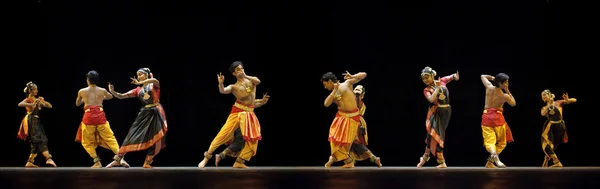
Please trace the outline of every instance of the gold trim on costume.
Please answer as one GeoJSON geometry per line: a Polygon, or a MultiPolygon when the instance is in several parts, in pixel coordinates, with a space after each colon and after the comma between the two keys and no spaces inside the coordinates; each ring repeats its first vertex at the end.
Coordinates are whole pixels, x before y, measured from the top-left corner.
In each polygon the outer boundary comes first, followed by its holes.
{"type": "Polygon", "coordinates": [[[146,108],[151,108],[159,105],[158,101],[157,103],[150,104],[143,106],[146,108]]]}
{"type": "MultiPolygon", "coordinates": [[[[89,108],[84,111],[85,112],[91,111],[91,108],[89,108]]],[[[103,111],[103,109],[104,108],[100,107],[100,111],[103,111]]]]}
{"type": "MultiPolygon", "coordinates": [[[[496,110],[498,111],[495,112],[502,114],[504,112],[500,111],[496,110]]],[[[483,112],[484,114],[488,112],[489,111],[485,110],[483,112]]]]}
{"type": "Polygon", "coordinates": [[[338,111],[339,114],[346,117],[354,117],[360,115],[360,112],[358,111],[350,113],[346,113],[344,112],[338,111]]]}
{"type": "Polygon", "coordinates": [[[446,108],[450,106],[449,104],[441,104],[437,105],[439,108],[446,108]]]}
{"type": "Polygon", "coordinates": [[[235,102],[234,106],[245,111],[249,112],[253,112],[254,108],[249,107],[245,105],[241,104],[237,102],[235,102]]]}

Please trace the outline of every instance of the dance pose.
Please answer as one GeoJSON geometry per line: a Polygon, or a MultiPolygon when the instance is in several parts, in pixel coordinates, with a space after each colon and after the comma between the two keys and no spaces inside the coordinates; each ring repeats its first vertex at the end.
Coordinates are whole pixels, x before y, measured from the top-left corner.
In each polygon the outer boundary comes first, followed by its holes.
{"type": "Polygon", "coordinates": [[[367,147],[368,143],[368,138],[367,125],[365,120],[364,115],[366,111],[366,106],[363,101],[365,94],[365,88],[361,85],[357,85],[354,89],[355,99],[356,99],[360,114],[360,121],[357,136],[352,145],[350,151],[350,156],[356,161],[362,161],[368,159],[373,163],[377,164],[380,169],[382,166],[381,162],[380,157],[375,156],[367,147]]]}
{"type": "MultiPolygon", "coordinates": [[[[77,133],[75,141],[81,142],[83,147],[93,160],[94,163],[92,168],[101,168],[102,166],[100,159],[96,152],[96,148],[100,146],[110,150],[117,156],[119,152],[119,146],[103,110],[103,101],[112,99],[113,95],[103,88],[97,86],[99,75],[96,71],[92,70],[86,74],[87,78],[86,80],[88,87],[83,88],[78,91],[78,95],[76,101],[76,106],[80,106],[84,103],[84,114],[77,133]]],[[[112,165],[121,165],[125,167],[129,167],[125,160],[121,160],[121,162],[113,162],[112,165]]]]}
{"type": "MultiPolygon", "coordinates": [[[[220,153],[216,155],[215,160],[215,166],[218,167],[219,162],[224,159],[228,156],[232,157],[237,158],[240,154],[245,145],[245,140],[240,127],[238,127],[234,132],[233,137],[234,138],[225,144],[229,145],[220,153]]],[[[258,108],[262,106],[265,105],[270,97],[267,93],[264,93],[262,99],[257,99],[254,104],[254,108],[258,108]]]]}
{"type": "Polygon", "coordinates": [[[425,124],[427,133],[426,139],[425,141],[427,145],[425,151],[418,164],[417,167],[420,168],[430,159],[430,154],[437,158],[438,166],[435,168],[445,168],[447,167],[443,153],[446,129],[447,129],[451,116],[451,109],[448,89],[446,85],[453,80],[459,81],[459,76],[458,71],[454,74],[443,77],[438,80],[433,80],[437,72],[430,67],[425,67],[420,74],[423,81],[427,86],[424,90],[425,97],[431,104],[429,107],[425,124]]]}
{"type": "Polygon", "coordinates": [[[509,76],[503,73],[499,73],[495,77],[488,75],[481,75],[481,80],[486,88],[485,109],[482,116],[481,126],[485,149],[491,154],[486,164],[486,168],[494,168],[498,167],[503,168],[507,167],[499,160],[499,155],[506,146],[508,142],[514,142],[511,131],[503,115],[503,104],[506,103],[513,107],[517,105],[515,99],[508,89],[509,83],[509,76]]]}
{"type": "Polygon", "coordinates": [[[27,96],[27,97],[17,105],[26,109],[27,113],[22,120],[17,137],[30,143],[31,151],[25,167],[32,167],[37,168],[38,166],[34,164],[35,157],[40,153],[42,153],[46,160],[46,164],[56,167],[56,163],[52,160],[52,156],[49,152],[47,145],[48,140],[43,127],[40,121],[39,114],[42,108],[52,108],[52,105],[41,97],[35,98],[38,94],[38,89],[37,85],[30,81],[26,85],[24,92],[27,96]]]}
{"type": "MultiPolygon", "coordinates": [[[[138,97],[143,106],[140,110],[127,135],[119,150],[119,154],[115,156],[114,166],[118,166],[125,154],[129,152],[147,150],[147,154],[143,168],[152,168],[153,159],[166,145],[165,137],[168,129],[167,126],[166,116],[163,108],[159,101],[160,97],[160,81],[154,78],[149,68],[142,68],[137,71],[137,79],[131,77],[131,84],[142,85],[123,94],[114,91],[114,86],[109,83],[109,90],[116,98],[121,99],[138,97]]],[[[109,168],[113,166],[106,166],[109,168]]]]}
{"type": "MultiPolygon", "coordinates": [[[[228,94],[233,93],[236,99],[227,120],[211,143],[208,150],[204,152],[204,158],[198,165],[199,169],[205,167],[208,162],[212,157],[212,153],[220,146],[229,142],[234,142],[235,131],[239,128],[241,135],[245,141],[243,146],[236,146],[243,149],[237,154],[234,153],[236,149],[231,149],[233,153],[225,152],[225,153],[237,158],[233,166],[235,168],[247,168],[245,162],[250,160],[257,152],[258,141],[262,139],[260,125],[259,121],[254,112],[254,108],[264,105],[268,101],[269,97],[266,93],[262,100],[255,100],[256,92],[256,88],[261,82],[257,77],[245,75],[243,63],[239,61],[235,61],[230,65],[229,70],[237,79],[236,83],[224,87],[224,76],[220,73],[217,75],[218,79],[218,86],[220,94],[228,94]]],[[[217,163],[224,157],[220,153],[215,163],[217,163]]]]}
{"type": "Polygon", "coordinates": [[[547,117],[547,120],[544,125],[542,135],[542,148],[545,154],[545,158],[542,167],[548,167],[549,160],[553,160],[553,165],[549,167],[561,167],[563,166],[556,155],[555,151],[559,144],[566,143],[568,142],[568,138],[566,126],[563,120],[563,106],[567,104],[573,103],[577,101],[577,99],[568,97],[568,94],[563,94],[563,100],[554,101],[555,95],[546,89],[542,93],[542,100],[547,103],[541,110],[541,115],[547,117]]]}
{"type": "Polygon", "coordinates": [[[363,72],[352,75],[347,72],[344,77],[345,81],[341,83],[333,73],[329,72],[321,76],[321,81],[325,88],[331,92],[326,98],[324,103],[325,107],[329,107],[333,103],[337,104],[338,111],[330,127],[329,135],[328,139],[330,143],[331,153],[328,161],[324,166],[329,169],[334,162],[343,161],[344,163],[343,168],[354,168],[354,161],[350,154],[350,149],[358,133],[361,118],[356,99],[353,92],[353,85],[365,78],[367,74],[363,72]]]}

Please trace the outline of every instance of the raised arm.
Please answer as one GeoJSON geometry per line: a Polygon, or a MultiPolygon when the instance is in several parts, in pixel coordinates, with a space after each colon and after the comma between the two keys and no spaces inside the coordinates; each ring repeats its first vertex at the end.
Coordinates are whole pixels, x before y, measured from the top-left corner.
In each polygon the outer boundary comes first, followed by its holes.
{"type": "Polygon", "coordinates": [[[83,104],[82,91],[83,90],[79,90],[78,93],[75,105],[77,106],[81,106],[83,104]]]}
{"type": "Polygon", "coordinates": [[[41,99],[39,102],[40,105],[45,108],[53,108],[52,104],[51,106],[51,103],[48,102],[43,99],[43,97],[40,97],[41,99]]]}
{"type": "Polygon", "coordinates": [[[219,92],[222,94],[230,94],[232,91],[232,85],[228,85],[227,87],[224,87],[223,83],[219,83],[218,88],[219,86],[219,92]]]}
{"type": "Polygon", "coordinates": [[[489,75],[481,75],[481,79],[483,84],[486,88],[492,88],[495,86],[489,81],[493,81],[494,79],[494,77],[489,75]]]}
{"type": "Polygon", "coordinates": [[[110,92],[105,89],[103,89],[104,93],[104,100],[109,100],[113,98],[114,97],[110,92]]]}
{"type": "Polygon", "coordinates": [[[513,107],[516,106],[516,102],[515,99],[511,93],[507,90],[505,91],[508,92],[504,94],[505,99],[506,97],[506,102],[511,106],[513,107]]]}
{"type": "Polygon", "coordinates": [[[562,97],[563,97],[563,103],[561,104],[565,104],[564,105],[573,103],[577,102],[577,99],[575,98],[570,98],[568,97],[568,93],[564,93],[562,97]]]}
{"type": "Polygon", "coordinates": [[[346,74],[344,78],[345,80],[345,82],[349,82],[352,86],[353,85],[364,79],[367,75],[366,72],[360,72],[353,75],[349,74],[351,73],[346,72],[346,74]]]}
{"type": "Polygon", "coordinates": [[[329,107],[333,102],[338,91],[338,89],[339,83],[335,83],[337,84],[334,84],[334,88],[330,94],[329,94],[325,100],[324,105],[325,107],[329,107]]]}
{"type": "Polygon", "coordinates": [[[160,84],[159,80],[158,80],[155,78],[149,78],[143,81],[139,82],[136,82],[140,84],[138,85],[143,85],[147,83],[151,83],[156,86],[160,86],[160,84]]]}
{"type": "Polygon", "coordinates": [[[262,82],[257,78],[259,77],[245,75],[245,78],[249,80],[255,85],[258,85],[262,82]]]}
{"type": "Polygon", "coordinates": [[[268,101],[270,97],[266,92],[264,95],[263,93],[263,97],[264,98],[255,100],[254,107],[255,105],[255,108],[261,107],[261,106],[265,105],[268,101]]]}
{"type": "Polygon", "coordinates": [[[546,106],[542,107],[541,111],[541,115],[544,116],[545,116],[548,110],[548,109],[550,106],[548,103],[546,106]]]}
{"type": "Polygon", "coordinates": [[[35,102],[31,103],[27,101],[29,99],[25,99],[19,103],[18,106],[19,107],[34,107],[37,103],[38,101],[36,100],[35,102]]]}
{"type": "Polygon", "coordinates": [[[446,85],[448,83],[452,81],[458,81],[459,79],[458,70],[456,73],[440,78],[440,81],[442,85],[446,85]]]}
{"type": "Polygon", "coordinates": [[[139,91],[139,87],[131,90],[126,93],[119,93],[115,91],[114,90],[114,86],[109,83],[109,90],[111,94],[115,97],[119,99],[123,99],[136,97],[139,91]]]}

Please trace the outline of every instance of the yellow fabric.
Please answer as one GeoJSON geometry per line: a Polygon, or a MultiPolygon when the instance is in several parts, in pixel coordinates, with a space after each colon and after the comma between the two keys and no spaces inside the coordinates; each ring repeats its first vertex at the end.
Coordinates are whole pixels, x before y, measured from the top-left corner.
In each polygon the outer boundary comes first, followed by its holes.
{"type": "Polygon", "coordinates": [[[233,113],[228,116],[228,117],[225,123],[220,130],[217,135],[212,141],[208,150],[208,153],[211,154],[220,146],[233,139],[234,137],[234,132],[239,126],[239,118],[238,113],[233,113]]]}
{"type": "Polygon", "coordinates": [[[82,132],[82,139],[81,143],[83,147],[93,159],[97,157],[96,148],[99,146],[103,147],[112,151],[113,153],[118,154],[119,150],[119,145],[116,139],[108,121],[104,124],[98,125],[87,125],[82,122],[81,124],[82,132]]]}
{"type": "Polygon", "coordinates": [[[245,145],[240,154],[238,157],[242,158],[244,160],[248,161],[255,155],[256,155],[258,143],[258,141],[253,141],[251,142],[247,141],[246,140],[245,145]]]}
{"type": "Polygon", "coordinates": [[[486,149],[489,153],[496,152],[496,154],[500,154],[503,151],[507,144],[506,135],[506,124],[504,124],[504,125],[496,127],[481,126],[482,130],[482,133],[484,141],[484,145],[486,149]]]}
{"type": "Polygon", "coordinates": [[[336,162],[337,161],[341,161],[346,159],[350,157],[350,153],[349,155],[351,144],[340,144],[342,145],[336,144],[332,141],[331,143],[330,141],[331,152],[331,156],[333,156],[336,162]]]}

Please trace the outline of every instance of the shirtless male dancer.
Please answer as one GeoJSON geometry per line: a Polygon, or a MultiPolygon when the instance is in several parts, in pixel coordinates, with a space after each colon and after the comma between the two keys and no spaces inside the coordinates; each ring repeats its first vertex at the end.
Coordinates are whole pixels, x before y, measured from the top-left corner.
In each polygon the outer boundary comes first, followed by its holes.
{"type": "Polygon", "coordinates": [[[486,164],[486,168],[496,168],[496,166],[502,168],[506,167],[499,159],[499,155],[506,146],[508,142],[513,142],[512,134],[508,125],[506,122],[502,113],[504,103],[507,103],[511,106],[516,106],[516,102],[515,99],[508,89],[509,83],[509,76],[504,73],[498,73],[495,77],[488,75],[481,75],[481,79],[483,84],[486,88],[485,109],[483,113],[481,125],[485,148],[491,154],[486,164]]]}
{"type": "MultiPolygon", "coordinates": [[[[83,88],[78,91],[78,96],[76,100],[76,106],[80,106],[84,103],[84,115],[78,130],[76,137],[76,141],[81,142],[83,147],[93,159],[94,164],[91,168],[101,168],[102,165],[95,149],[99,146],[103,147],[112,151],[115,155],[119,153],[119,145],[116,139],[103,110],[103,101],[112,99],[113,95],[103,88],[96,85],[99,79],[99,74],[93,70],[87,73],[87,80],[88,87],[83,88]]],[[[125,162],[122,158],[120,162],[113,161],[109,166],[117,166],[121,165],[128,168],[129,164],[125,162]]]]}

